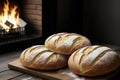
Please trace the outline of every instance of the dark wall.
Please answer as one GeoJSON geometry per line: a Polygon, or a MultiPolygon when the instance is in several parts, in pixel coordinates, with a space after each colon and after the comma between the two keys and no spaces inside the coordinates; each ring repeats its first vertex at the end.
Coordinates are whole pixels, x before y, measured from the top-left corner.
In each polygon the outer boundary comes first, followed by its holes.
{"type": "Polygon", "coordinates": [[[76,1],[72,0],[57,0],[58,2],[57,1],[58,6],[57,11],[57,17],[58,15],[57,20],[57,27],[58,27],[57,31],[59,32],[63,31],[70,32],[74,32],[82,34],[83,30],[83,1],[81,0],[74,0],[76,1]]]}
{"type": "Polygon", "coordinates": [[[57,1],[55,0],[42,0],[42,35],[43,39],[42,37],[43,41],[43,43],[45,39],[49,36],[55,33],[56,33],[56,28],[57,24],[56,20],[57,22],[57,1]]]}
{"type": "Polygon", "coordinates": [[[77,1],[71,0],[43,0],[43,35],[47,37],[48,36],[54,33],[63,32],[72,32],[81,33],[82,35],[83,29],[82,31],[83,27],[83,21],[82,23],[83,19],[83,1],[81,0],[75,0],[77,1]]]}
{"type": "Polygon", "coordinates": [[[94,43],[105,43],[117,45],[120,45],[120,26],[120,4],[119,6],[120,1],[118,0],[82,0],[48,0],[43,0],[43,2],[47,3],[47,7],[46,5],[44,5],[43,16],[43,30],[47,36],[48,36],[54,33],[61,32],[74,32],[82,34],[88,37],[94,43]]]}
{"type": "Polygon", "coordinates": [[[90,39],[95,42],[106,43],[118,45],[120,45],[120,3],[119,5],[120,1],[120,0],[84,0],[84,31],[86,35],[89,35],[90,39]]]}

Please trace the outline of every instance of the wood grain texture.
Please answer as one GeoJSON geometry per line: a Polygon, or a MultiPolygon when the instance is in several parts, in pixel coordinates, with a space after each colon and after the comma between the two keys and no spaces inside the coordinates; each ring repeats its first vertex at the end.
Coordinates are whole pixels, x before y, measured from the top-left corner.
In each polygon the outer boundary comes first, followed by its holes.
{"type": "Polygon", "coordinates": [[[0,54],[0,80],[44,80],[39,77],[32,76],[27,74],[25,74],[21,72],[10,70],[8,67],[8,63],[9,63],[19,58],[20,55],[23,50],[18,50],[20,51],[14,51],[0,54]]]}
{"type": "Polygon", "coordinates": [[[8,80],[15,77],[23,74],[23,73],[11,70],[5,70],[7,71],[0,72],[0,80],[8,80]]]}
{"type": "Polygon", "coordinates": [[[0,72],[2,72],[9,69],[7,65],[8,65],[8,63],[18,58],[22,51],[18,51],[16,54],[16,52],[12,52],[6,53],[0,55],[0,72]]]}
{"type": "Polygon", "coordinates": [[[30,75],[26,74],[25,74],[18,76],[12,79],[9,80],[44,80],[46,79],[41,79],[41,78],[30,75]]]}
{"type": "Polygon", "coordinates": [[[76,75],[75,74],[70,72],[70,70],[68,73],[68,68],[66,72],[66,69],[57,70],[51,71],[38,71],[26,68],[22,66],[18,58],[17,60],[15,60],[9,63],[8,66],[10,69],[19,71],[25,73],[30,74],[35,76],[40,77],[51,80],[73,80],[77,79],[82,80],[80,79],[85,80],[114,80],[116,76],[120,75],[120,70],[114,71],[113,73],[106,75],[98,77],[94,77],[90,78],[76,75]]]}

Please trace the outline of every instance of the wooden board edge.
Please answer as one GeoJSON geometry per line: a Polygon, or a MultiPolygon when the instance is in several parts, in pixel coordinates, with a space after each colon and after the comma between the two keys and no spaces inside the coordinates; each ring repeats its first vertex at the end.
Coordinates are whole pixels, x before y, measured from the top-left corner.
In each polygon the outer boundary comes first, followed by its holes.
{"type": "MultiPolygon", "coordinates": [[[[9,63],[8,63],[8,66],[10,69],[15,70],[23,73],[26,73],[26,74],[34,75],[34,76],[41,77],[41,78],[49,79],[49,80],[63,80],[65,77],[64,77],[65,75],[63,75],[63,77],[59,77],[58,75],[55,76],[55,73],[53,72],[52,74],[51,72],[44,72],[44,71],[37,72],[37,71],[30,69],[21,66],[17,67],[18,65],[15,64],[14,63],[16,63],[18,61],[18,59],[15,60],[9,63]],[[35,72],[31,74],[31,72],[35,72]],[[13,64],[14,64],[14,65],[13,64]],[[54,76],[53,76],[54,75],[54,76]],[[63,78],[63,79],[62,78],[63,78]]],[[[86,78],[86,79],[90,79],[90,80],[92,79],[92,80],[101,80],[102,79],[102,80],[111,80],[111,78],[113,79],[115,77],[120,75],[120,68],[113,72],[114,74],[109,74],[109,76],[102,76],[100,78],[86,78]],[[119,73],[118,75],[117,73],[119,73]],[[116,75],[117,74],[117,75],[116,75]]],[[[74,80],[74,79],[70,78],[67,77],[68,79],[67,80],[74,80]]]]}
{"type": "Polygon", "coordinates": [[[8,64],[8,68],[12,70],[18,71],[24,73],[38,77],[45,78],[43,79],[56,80],[62,80],[60,79],[59,79],[55,77],[50,76],[38,73],[34,70],[26,68],[24,68],[28,70],[27,71],[22,68],[22,69],[17,67],[13,65],[14,62],[18,60],[19,59],[17,59],[9,63],[8,64]],[[34,73],[30,74],[32,73],[30,72],[36,72],[34,73]],[[39,74],[40,74],[40,75],[39,76],[39,74]]]}

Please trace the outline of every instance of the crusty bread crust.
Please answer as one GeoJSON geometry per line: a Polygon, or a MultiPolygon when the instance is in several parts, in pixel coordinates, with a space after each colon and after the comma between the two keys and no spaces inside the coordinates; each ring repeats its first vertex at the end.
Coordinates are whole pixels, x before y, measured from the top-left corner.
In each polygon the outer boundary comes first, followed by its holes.
{"type": "Polygon", "coordinates": [[[83,48],[77,50],[69,57],[68,64],[70,70],[75,73],[79,75],[88,76],[98,76],[106,74],[111,72],[118,68],[120,65],[120,58],[116,52],[109,48],[104,46],[95,45],[93,46],[87,46],[83,48]]]}
{"type": "Polygon", "coordinates": [[[52,70],[62,68],[66,66],[67,66],[68,57],[64,55],[56,53],[55,53],[49,50],[43,45],[37,45],[30,47],[26,49],[22,52],[20,56],[20,60],[23,66],[25,66],[25,67],[37,70],[52,70]]]}
{"type": "Polygon", "coordinates": [[[71,55],[72,53],[73,52],[79,48],[86,46],[91,45],[91,44],[90,40],[86,37],[82,35],[76,33],[72,33],[62,32],[64,33],[60,33],[54,34],[48,37],[45,41],[45,45],[48,49],[52,51],[60,54],[71,55]]]}

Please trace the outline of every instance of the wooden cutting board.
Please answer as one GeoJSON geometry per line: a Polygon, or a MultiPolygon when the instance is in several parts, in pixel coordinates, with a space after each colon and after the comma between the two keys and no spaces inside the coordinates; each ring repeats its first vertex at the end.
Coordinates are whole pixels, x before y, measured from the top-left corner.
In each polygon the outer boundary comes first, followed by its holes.
{"type": "Polygon", "coordinates": [[[120,69],[113,72],[107,75],[102,76],[98,77],[94,77],[90,78],[81,76],[79,76],[71,72],[68,68],[64,68],[59,70],[47,71],[38,71],[26,68],[22,66],[19,60],[20,59],[18,59],[13,61],[9,63],[8,62],[8,67],[13,70],[15,70],[25,73],[33,75],[39,77],[45,78],[51,80],[114,80],[115,77],[120,75],[120,69]]]}

